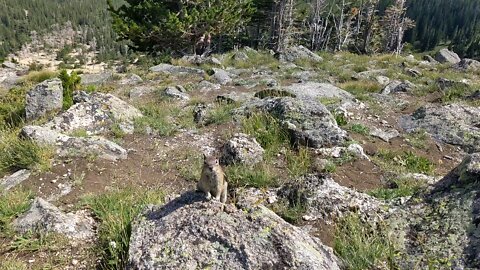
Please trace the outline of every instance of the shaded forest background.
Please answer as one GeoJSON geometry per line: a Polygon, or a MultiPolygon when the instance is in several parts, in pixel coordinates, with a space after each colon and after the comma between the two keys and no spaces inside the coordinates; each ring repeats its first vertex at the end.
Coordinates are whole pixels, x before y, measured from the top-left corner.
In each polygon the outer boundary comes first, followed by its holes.
{"type": "MultiPolygon", "coordinates": [[[[40,33],[47,33],[51,30],[53,25],[62,25],[70,20],[75,30],[83,32],[78,39],[78,44],[94,44],[100,61],[115,58],[125,53],[125,42],[117,42],[115,33],[112,28],[111,17],[107,9],[107,1],[97,0],[0,0],[0,59],[17,50],[30,40],[31,30],[40,33]]],[[[415,22],[415,27],[408,31],[405,36],[405,41],[412,44],[406,48],[421,51],[431,50],[440,45],[447,45],[464,57],[480,58],[480,0],[409,0],[407,4],[407,16],[415,22]]],[[[228,37],[221,37],[217,51],[232,49],[236,45],[246,45],[254,47],[268,47],[268,39],[264,37],[266,32],[271,28],[268,16],[273,0],[254,0],[254,6],[256,10],[247,28],[233,39],[228,37]]],[[[303,29],[309,27],[307,21],[315,10],[312,6],[315,1],[297,0],[295,4],[294,15],[294,42],[312,47],[308,39],[303,34],[303,29]]],[[[366,0],[350,0],[345,6],[346,14],[370,1],[366,0]]],[[[376,4],[376,13],[381,15],[395,0],[379,0],[376,4]]],[[[113,5],[120,5],[123,0],[114,0],[113,5]]],[[[339,48],[355,51],[354,47],[339,48]]],[[[333,49],[327,46],[318,49],[333,49]]],[[[333,0],[334,4],[343,0],[333,0]]]]}

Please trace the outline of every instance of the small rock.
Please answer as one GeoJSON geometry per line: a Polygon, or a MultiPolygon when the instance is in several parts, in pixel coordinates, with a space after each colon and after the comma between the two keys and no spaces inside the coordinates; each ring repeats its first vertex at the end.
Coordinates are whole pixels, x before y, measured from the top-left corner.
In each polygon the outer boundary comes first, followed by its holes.
{"type": "Polygon", "coordinates": [[[183,100],[188,100],[190,99],[189,95],[184,92],[184,88],[180,86],[175,86],[177,87],[167,87],[164,92],[166,96],[167,96],[183,100]]]}
{"type": "Polygon", "coordinates": [[[205,125],[207,120],[208,112],[211,107],[210,105],[206,105],[206,104],[201,103],[196,105],[195,106],[193,110],[194,120],[194,122],[197,124],[201,126],[205,125]]]}
{"type": "Polygon", "coordinates": [[[389,78],[385,76],[380,75],[375,78],[378,83],[384,86],[388,84],[389,84],[390,80],[389,78]]]}
{"type": "Polygon", "coordinates": [[[392,93],[403,92],[408,92],[415,88],[415,85],[412,83],[408,81],[400,81],[396,80],[391,82],[382,90],[382,93],[383,95],[387,95],[392,93]]]}
{"type": "Polygon", "coordinates": [[[370,135],[381,139],[386,142],[388,142],[392,139],[397,137],[401,134],[395,129],[392,129],[385,131],[378,128],[374,128],[370,131],[370,135]]]}
{"type": "Polygon", "coordinates": [[[287,48],[281,55],[280,60],[288,62],[294,62],[297,60],[304,59],[315,62],[319,62],[323,61],[323,58],[308,49],[301,45],[300,46],[296,46],[287,48]]]}

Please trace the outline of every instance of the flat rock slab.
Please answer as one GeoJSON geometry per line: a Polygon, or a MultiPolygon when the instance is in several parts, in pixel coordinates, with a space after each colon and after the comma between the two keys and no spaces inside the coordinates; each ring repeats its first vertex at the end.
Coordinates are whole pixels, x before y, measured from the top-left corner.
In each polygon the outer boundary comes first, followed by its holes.
{"type": "Polygon", "coordinates": [[[325,83],[308,82],[304,83],[293,84],[284,88],[287,91],[297,96],[296,97],[317,99],[322,98],[335,98],[339,99],[343,102],[347,101],[352,102],[355,100],[354,96],[348,92],[335,86],[331,84],[325,83]]]}
{"type": "Polygon", "coordinates": [[[205,73],[203,70],[195,68],[179,66],[176,66],[168,64],[160,64],[158,65],[150,68],[149,70],[152,72],[157,72],[167,74],[178,75],[185,74],[189,74],[204,75],[205,73]]]}
{"type": "Polygon", "coordinates": [[[114,161],[127,158],[127,150],[115,143],[102,137],[94,136],[85,138],[73,137],[60,133],[47,127],[35,126],[26,126],[22,129],[21,133],[23,137],[30,139],[40,144],[55,147],[57,151],[57,155],[61,157],[96,155],[101,158],[114,161]]]}
{"type": "Polygon", "coordinates": [[[81,80],[81,84],[86,85],[101,85],[106,83],[113,79],[113,74],[110,72],[103,72],[105,73],[87,74],[81,74],[80,76],[81,80]]]}
{"type": "Polygon", "coordinates": [[[264,206],[245,206],[240,210],[230,205],[223,211],[224,205],[213,201],[206,201],[203,194],[199,193],[187,192],[180,197],[168,203],[162,207],[152,207],[134,222],[130,241],[128,269],[217,269],[329,269],[333,270],[340,269],[338,261],[331,248],[324,246],[319,239],[315,238],[298,228],[286,222],[264,206]]]}
{"type": "Polygon", "coordinates": [[[400,124],[408,133],[420,130],[425,130],[429,133],[436,139],[446,143],[459,146],[467,152],[476,152],[480,151],[480,108],[467,106],[460,104],[450,104],[445,106],[427,105],[422,107],[415,112],[410,116],[405,116],[400,119],[400,124]]]}
{"type": "Polygon", "coordinates": [[[49,233],[56,233],[64,235],[71,239],[82,240],[92,239],[94,236],[94,232],[93,227],[94,221],[84,213],[80,213],[76,214],[72,213],[64,213],[59,209],[50,203],[40,198],[35,198],[29,210],[14,221],[13,226],[16,231],[22,233],[32,232],[49,233]]]}
{"type": "Polygon", "coordinates": [[[18,171],[11,175],[3,177],[0,181],[0,190],[7,191],[12,188],[13,188],[29,178],[31,174],[30,170],[23,169],[18,171]]]}

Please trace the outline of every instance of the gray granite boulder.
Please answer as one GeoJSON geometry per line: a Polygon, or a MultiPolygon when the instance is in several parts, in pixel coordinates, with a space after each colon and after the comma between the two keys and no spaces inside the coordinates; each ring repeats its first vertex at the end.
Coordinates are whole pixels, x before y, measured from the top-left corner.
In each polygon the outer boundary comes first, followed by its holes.
{"type": "Polygon", "coordinates": [[[338,260],[334,254],[332,249],[323,245],[319,239],[311,236],[306,232],[288,223],[264,206],[244,205],[239,210],[229,204],[223,212],[225,205],[212,201],[205,201],[201,193],[188,192],[161,207],[157,206],[151,207],[134,222],[129,248],[129,256],[127,269],[210,269],[214,270],[227,269],[288,269],[335,270],[340,269],[338,260]]]}
{"type": "Polygon", "coordinates": [[[458,64],[461,60],[459,56],[456,53],[445,48],[442,48],[435,56],[435,60],[441,63],[458,64]]]}
{"type": "Polygon", "coordinates": [[[281,56],[281,60],[283,60],[287,62],[292,62],[303,59],[303,60],[307,60],[315,62],[319,62],[323,61],[323,58],[301,45],[300,46],[296,46],[287,48],[282,54],[281,56]]]}
{"type": "Polygon", "coordinates": [[[46,115],[48,113],[54,111],[61,110],[63,105],[63,88],[61,80],[57,79],[51,79],[38,84],[34,88],[27,92],[25,109],[26,115],[27,120],[31,120],[39,118],[46,115]]]}
{"type": "Polygon", "coordinates": [[[402,117],[400,121],[401,126],[408,132],[414,132],[418,130],[425,130],[429,133],[436,139],[446,143],[459,146],[468,152],[476,152],[480,151],[480,108],[467,106],[460,104],[450,104],[445,106],[431,105],[427,105],[420,108],[410,116],[402,117]]]}
{"type": "Polygon", "coordinates": [[[269,113],[280,121],[291,136],[293,143],[303,145],[314,148],[321,148],[327,146],[333,146],[342,144],[348,137],[346,131],[339,128],[334,117],[323,104],[311,98],[303,98],[281,97],[279,98],[267,98],[260,100],[252,100],[247,102],[241,107],[234,112],[238,115],[248,115],[253,112],[257,111],[261,111],[269,113]]]}
{"type": "Polygon", "coordinates": [[[264,150],[261,146],[256,140],[256,139],[242,133],[237,133],[229,140],[223,145],[222,150],[222,155],[220,159],[220,162],[225,165],[243,164],[246,165],[254,165],[262,161],[263,161],[264,150]]]}

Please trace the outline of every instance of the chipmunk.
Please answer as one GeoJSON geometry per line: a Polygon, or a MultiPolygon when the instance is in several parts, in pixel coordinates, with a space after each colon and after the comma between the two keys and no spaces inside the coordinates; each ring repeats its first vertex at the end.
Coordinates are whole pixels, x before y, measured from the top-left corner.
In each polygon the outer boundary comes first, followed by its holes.
{"type": "Polygon", "coordinates": [[[208,200],[209,200],[213,197],[218,201],[225,203],[227,199],[227,191],[228,185],[226,176],[217,158],[212,156],[208,157],[204,154],[204,162],[200,180],[197,185],[197,189],[205,193],[208,200]]]}

